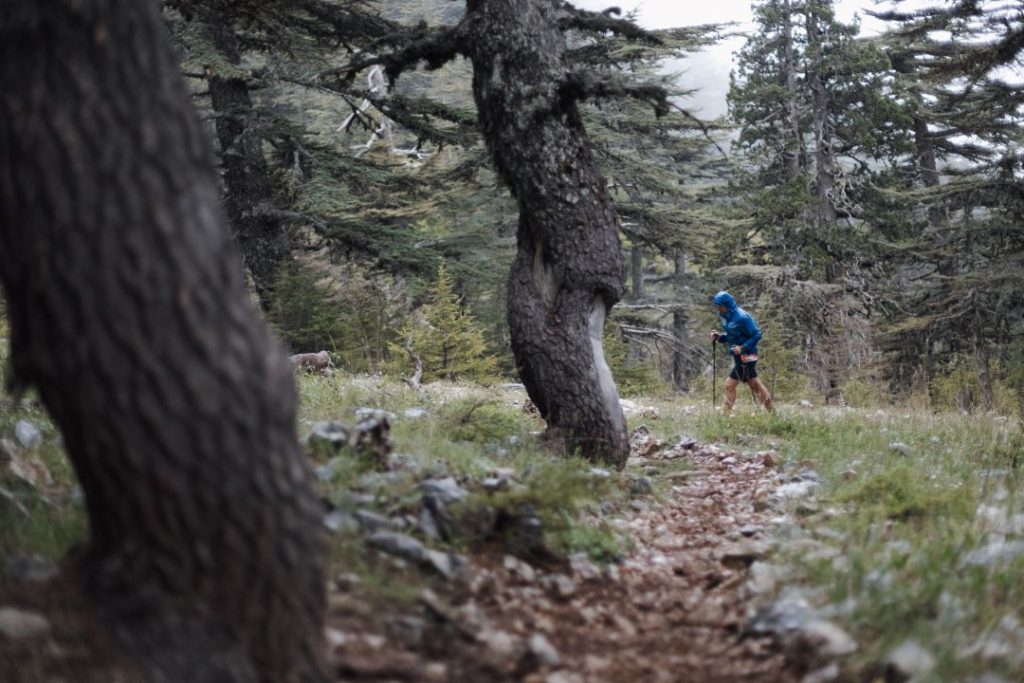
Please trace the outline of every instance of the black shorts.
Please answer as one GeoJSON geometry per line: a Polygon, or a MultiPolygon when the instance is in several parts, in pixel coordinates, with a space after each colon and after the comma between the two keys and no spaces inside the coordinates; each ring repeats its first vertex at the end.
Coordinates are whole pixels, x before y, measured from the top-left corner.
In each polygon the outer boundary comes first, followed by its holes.
{"type": "Polygon", "coordinates": [[[737,358],[729,377],[735,380],[745,383],[750,380],[758,377],[756,366],[757,361],[743,363],[737,358]]]}

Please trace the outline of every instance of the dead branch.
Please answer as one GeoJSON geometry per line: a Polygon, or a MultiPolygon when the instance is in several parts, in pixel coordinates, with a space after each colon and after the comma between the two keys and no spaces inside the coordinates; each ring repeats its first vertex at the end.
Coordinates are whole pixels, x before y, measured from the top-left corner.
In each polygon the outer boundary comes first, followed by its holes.
{"type": "Polygon", "coordinates": [[[410,378],[406,378],[405,381],[412,389],[417,390],[421,388],[421,381],[423,370],[422,362],[419,356],[410,350],[408,352],[414,362],[415,368],[415,372],[410,378]]]}
{"type": "Polygon", "coordinates": [[[326,374],[329,368],[333,367],[329,354],[326,350],[315,353],[305,353],[292,355],[288,358],[295,370],[302,369],[318,374],[326,374]]]}
{"type": "Polygon", "coordinates": [[[346,84],[350,84],[356,74],[366,68],[376,65],[382,65],[390,88],[403,72],[424,62],[428,70],[437,70],[464,52],[465,32],[462,22],[453,27],[429,30],[424,29],[420,37],[398,51],[380,55],[365,53],[358,55],[345,65],[322,72],[318,75],[318,80],[340,79],[346,84]]]}

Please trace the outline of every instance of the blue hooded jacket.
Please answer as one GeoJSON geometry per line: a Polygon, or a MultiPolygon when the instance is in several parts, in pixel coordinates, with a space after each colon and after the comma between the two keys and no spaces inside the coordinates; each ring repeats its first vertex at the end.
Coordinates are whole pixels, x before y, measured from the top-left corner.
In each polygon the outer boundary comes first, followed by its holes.
{"type": "Polygon", "coordinates": [[[726,312],[721,314],[723,334],[718,337],[718,341],[731,347],[737,345],[742,346],[742,354],[758,354],[758,343],[762,337],[762,333],[750,314],[738,307],[733,296],[725,291],[720,291],[713,298],[714,305],[726,306],[726,312]]]}

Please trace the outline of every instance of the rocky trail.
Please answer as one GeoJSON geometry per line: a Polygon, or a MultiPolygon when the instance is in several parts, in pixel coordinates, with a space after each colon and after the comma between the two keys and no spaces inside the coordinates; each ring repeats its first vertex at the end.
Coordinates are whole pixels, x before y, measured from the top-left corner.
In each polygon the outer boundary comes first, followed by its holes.
{"type": "MultiPolygon", "coordinates": [[[[751,452],[685,438],[673,443],[658,441],[643,426],[635,432],[625,477],[635,496],[609,519],[632,544],[621,561],[601,566],[580,553],[565,560],[550,553],[509,555],[508,540],[476,548],[466,556],[439,551],[395,528],[397,519],[365,509],[327,514],[327,527],[364,549],[354,555],[338,549],[341,570],[329,585],[327,635],[333,677],[338,681],[585,683],[773,682],[833,680],[836,666],[828,658],[845,654],[846,642],[824,622],[808,631],[772,613],[767,603],[779,578],[763,559],[772,553],[772,533],[792,523],[778,500],[800,499],[815,483],[779,473],[775,451],[751,452]],[[373,560],[370,566],[344,567],[355,555],[373,560]]],[[[0,613],[0,661],[12,666],[1,679],[19,682],[104,681],[122,673],[108,641],[88,625],[89,600],[57,578],[53,566],[32,566],[19,573],[24,587],[4,596],[0,613]]],[[[347,432],[326,430],[325,438],[360,444],[385,461],[392,457],[385,427],[370,420],[371,430],[347,432]]],[[[420,481],[425,493],[417,526],[424,531],[423,509],[444,514],[437,500],[457,501],[467,493],[451,478],[420,481]]],[[[611,477],[611,473],[594,467],[592,477],[611,477]]]]}
{"type": "Polygon", "coordinates": [[[521,681],[533,683],[649,683],[739,681],[785,682],[798,679],[771,634],[755,634],[746,630],[752,614],[749,566],[770,551],[767,536],[776,513],[762,503],[780,484],[773,452],[745,453],[686,440],[671,447],[652,439],[643,428],[634,435],[634,450],[628,466],[639,482],[668,481],[663,494],[634,503],[628,514],[615,522],[636,544],[625,560],[602,569],[580,555],[565,565],[528,562],[498,553],[474,555],[462,583],[422,594],[408,615],[379,615],[367,622],[375,607],[337,584],[330,597],[329,633],[332,655],[340,680],[395,681],[521,681]]]}

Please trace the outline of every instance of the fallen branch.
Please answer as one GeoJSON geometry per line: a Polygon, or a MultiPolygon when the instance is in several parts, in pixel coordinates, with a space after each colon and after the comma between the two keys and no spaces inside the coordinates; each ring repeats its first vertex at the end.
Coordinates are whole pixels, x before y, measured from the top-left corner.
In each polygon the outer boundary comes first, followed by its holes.
{"type": "Polygon", "coordinates": [[[315,353],[305,353],[292,355],[288,358],[294,369],[301,369],[310,371],[319,374],[326,374],[329,368],[333,367],[329,354],[326,350],[315,353]]]}

